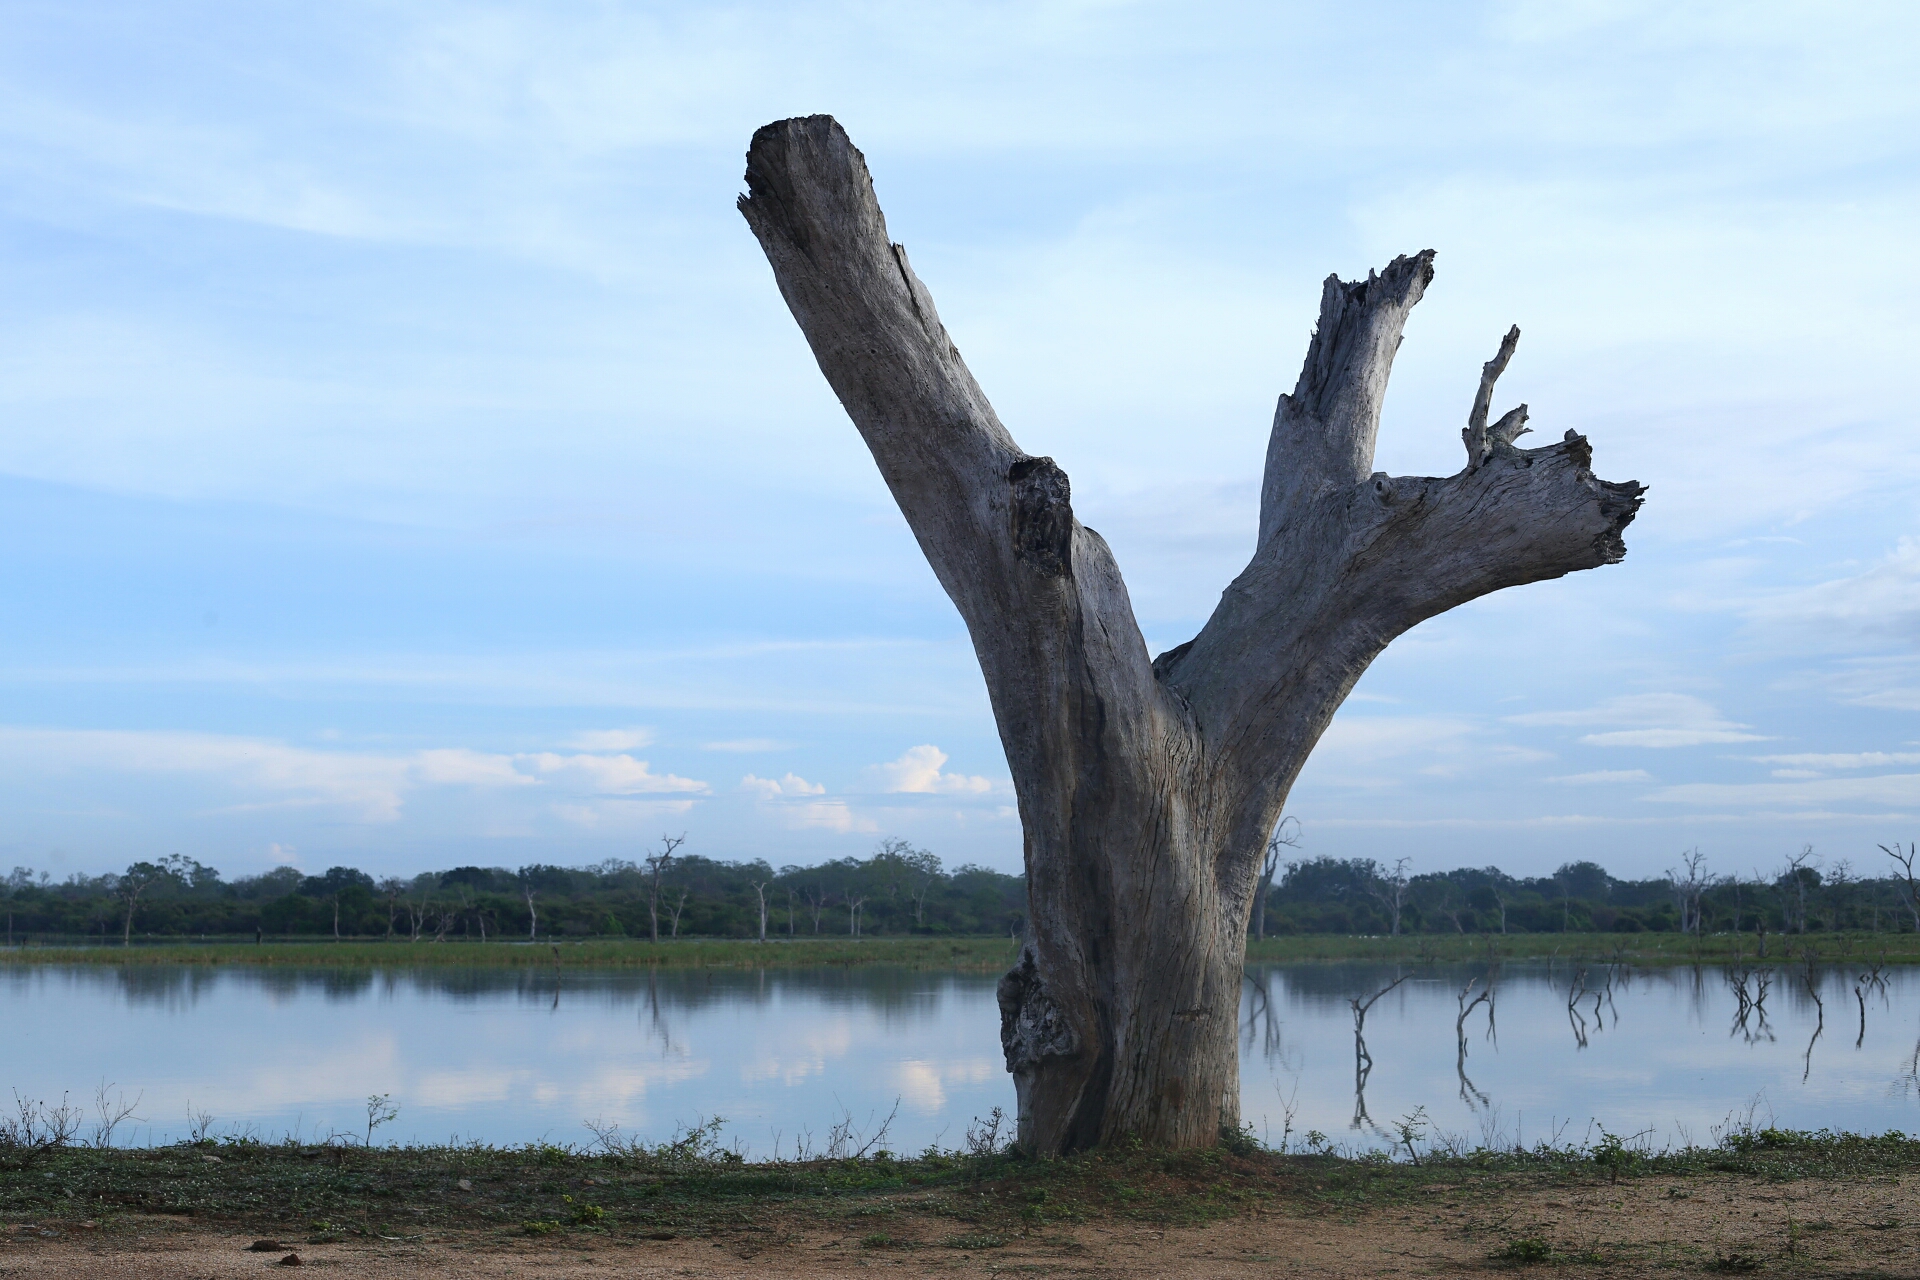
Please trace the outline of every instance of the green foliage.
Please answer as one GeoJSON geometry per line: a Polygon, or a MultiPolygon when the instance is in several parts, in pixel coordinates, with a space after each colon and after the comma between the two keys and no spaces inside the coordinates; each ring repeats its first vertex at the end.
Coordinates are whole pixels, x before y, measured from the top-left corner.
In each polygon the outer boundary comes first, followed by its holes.
{"type": "MultiPolygon", "coordinates": [[[[189,935],[251,938],[256,931],[282,938],[322,936],[374,937],[416,941],[528,939],[537,914],[538,934],[546,941],[649,935],[650,883],[636,863],[614,858],[584,869],[535,864],[514,870],[473,866],[378,882],[362,870],[339,866],[309,877],[289,867],[225,883],[211,867],[175,854],[157,862],[137,862],[120,876],[73,876],[58,884],[19,867],[0,890],[12,915],[15,936],[48,941],[119,938],[132,897],[134,935],[151,939],[189,935]]],[[[674,937],[757,939],[759,928],[758,882],[766,887],[769,937],[789,941],[880,936],[964,937],[1018,935],[1026,910],[1024,880],[972,865],[946,870],[934,853],[888,838],[867,858],[844,858],[813,867],[721,862],[693,855],[675,856],[662,884],[663,898],[676,904],[685,895],[674,937]]]]}
{"type": "Polygon", "coordinates": [[[1529,1236],[1512,1239],[1501,1249],[1491,1255],[1495,1260],[1527,1265],[1549,1261],[1553,1253],[1551,1245],[1543,1239],[1529,1236]]]}
{"type": "Polygon", "coordinates": [[[1607,1171],[1610,1183],[1616,1183],[1622,1171],[1631,1171],[1639,1159],[1638,1153],[1625,1146],[1625,1140],[1601,1127],[1602,1140],[1592,1148],[1591,1157],[1595,1165],[1607,1171]]]}

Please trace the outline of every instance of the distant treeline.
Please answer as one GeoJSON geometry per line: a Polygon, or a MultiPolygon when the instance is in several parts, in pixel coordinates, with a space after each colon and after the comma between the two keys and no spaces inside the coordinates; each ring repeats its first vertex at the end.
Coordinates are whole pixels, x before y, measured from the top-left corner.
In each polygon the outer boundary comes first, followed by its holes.
{"type": "Polygon", "coordinates": [[[1018,934],[1025,925],[1025,879],[969,864],[948,871],[934,854],[890,838],[865,859],[846,858],[811,867],[722,862],[680,853],[672,840],[638,863],[614,859],[581,869],[539,864],[510,869],[466,866],[404,878],[381,878],[344,866],[311,876],[289,867],[228,881],[215,869],[180,855],[134,864],[122,873],[54,880],[16,867],[0,893],[10,939],[42,934],[121,941],[134,936],[256,935],[495,940],[590,937],[759,937],[764,921],[766,936],[1018,934]]]}
{"type": "MultiPolygon", "coordinates": [[[[213,868],[181,855],[131,865],[123,873],[60,880],[17,867],[0,888],[9,944],[44,937],[122,941],[142,937],[242,936],[496,940],[599,937],[722,938],[900,935],[1020,935],[1026,920],[1025,879],[969,864],[948,871],[938,857],[903,840],[886,839],[866,859],[846,858],[810,867],[721,862],[679,852],[679,840],[667,840],[637,863],[615,859],[579,869],[540,864],[513,869],[466,866],[412,877],[379,879],[347,866],[310,876],[289,867],[228,881],[213,868]]],[[[1770,874],[1716,877],[1696,852],[1662,878],[1621,881],[1593,862],[1569,862],[1547,877],[1513,877],[1492,867],[1413,875],[1408,863],[1321,857],[1281,863],[1275,842],[1256,903],[1251,931],[1258,935],[1641,931],[1730,932],[1920,931],[1920,890],[1913,847],[1886,849],[1888,876],[1861,875],[1845,860],[1823,868],[1807,849],[1770,874]]]]}
{"type": "Polygon", "coordinates": [[[1563,864],[1551,877],[1513,877],[1493,867],[1411,875],[1405,859],[1390,867],[1370,859],[1317,858],[1280,864],[1271,857],[1264,914],[1256,903],[1254,930],[1266,934],[1500,933],[1677,931],[1698,933],[1920,930],[1920,891],[1913,848],[1895,848],[1880,859],[1891,875],[1861,875],[1844,859],[1822,870],[1809,847],[1772,872],[1716,877],[1698,852],[1683,855],[1665,876],[1642,880],[1619,880],[1590,860],[1563,864]]]}

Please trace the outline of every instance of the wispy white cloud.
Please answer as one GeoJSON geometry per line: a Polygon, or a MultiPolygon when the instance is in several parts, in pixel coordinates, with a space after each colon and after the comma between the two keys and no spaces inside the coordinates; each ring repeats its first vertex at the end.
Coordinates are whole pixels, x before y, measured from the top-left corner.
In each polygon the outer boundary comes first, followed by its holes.
{"type": "Polygon", "coordinates": [[[1524,726],[1599,727],[1604,731],[1582,735],[1578,740],[1586,745],[1661,749],[1767,740],[1766,736],[1749,732],[1747,726],[1728,721],[1712,704],[1697,696],[1678,693],[1650,693],[1615,696],[1591,708],[1568,711],[1534,712],[1505,717],[1508,723],[1524,726]]]}
{"type": "Polygon", "coordinates": [[[1551,753],[1504,741],[1480,719],[1439,715],[1341,714],[1334,719],[1310,758],[1307,776],[1321,783],[1370,789],[1392,789],[1409,773],[1431,778],[1452,779],[1552,759],[1551,753]]]}
{"type": "Polygon", "coordinates": [[[671,793],[705,794],[709,784],[671,774],[654,774],[647,763],[625,755],[530,753],[511,755],[447,747],[399,753],[308,748],[252,737],[160,731],[58,730],[0,726],[0,758],[11,758],[15,768],[155,775],[194,775],[225,788],[232,798],[221,811],[242,812],[323,806],[340,810],[363,822],[397,821],[409,794],[430,787],[460,787],[509,791],[548,785],[583,793],[619,796],[671,793]]]}
{"type": "Polygon", "coordinates": [[[1795,589],[1766,595],[1745,604],[1744,612],[1751,621],[1772,631],[1789,633],[1797,643],[1823,649],[1850,648],[1894,642],[1909,643],[1920,638],[1920,539],[1902,536],[1892,552],[1864,570],[1795,589]]]}
{"type": "Polygon", "coordinates": [[[579,750],[593,752],[618,752],[629,751],[646,746],[654,741],[654,733],[648,728],[628,728],[624,729],[594,730],[578,733],[569,740],[568,745],[579,750]]]}
{"type": "Polygon", "coordinates": [[[870,834],[879,832],[879,825],[871,818],[856,812],[842,799],[827,799],[794,805],[785,810],[791,825],[798,829],[816,828],[839,833],[857,833],[870,834]]]}
{"type": "Polygon", "coordinates": [[[1820,770],[1870,768],[1920,764],[1920,752],[1889,752],[1874,751],[1845,753],[1801,753],[1762,755],[1751,758],[1758,763],[1820,770]]]}
{"type": "Polygon", "coordinates": [[[1549,777],[1546,782],[1570,785],[1594,785],[1652,781],[1652,775],[1643,769],[1626,770],[1601,770],[1549,777]]]}
{"type": "Polygon", "coordinates": [[[1650,793],[1645,799],[1661,802],[1702,806],[1781,807],[1833,810],[1848,806],[1872,805],[1905,808],[1920,806],[1920,774],[1893,774],[1870,777],[1824,778],[1748,783],[1695,783],[1674,785],[1650,793]]]}

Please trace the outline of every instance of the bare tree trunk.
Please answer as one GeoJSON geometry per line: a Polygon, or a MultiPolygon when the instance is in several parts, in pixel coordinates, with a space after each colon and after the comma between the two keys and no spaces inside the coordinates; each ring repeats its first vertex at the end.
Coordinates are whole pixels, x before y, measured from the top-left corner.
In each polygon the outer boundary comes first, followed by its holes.
{"type": "Polygon", "coordinates": [[[1897,843],[1893,846],[1879,845],[1880,849],[1892,859],[1900,870],[1900,879],[1894,883],[1905,891],[1905,903],[1912,916],[1915,933],[1920,933],[1920,872],[1916,872],[1916,861],[1920,856],[1920,847],[1910,843],[1903,852],[1897,843]]]}
{"type": "Polygon", "coordinates": [[[650,877],[649,890],[650,941],[658,944],[659,905],[663,874],[670,864],[675,851],[685,840],[684,834],[678,838],[662,836],[662,851],[648,853],[644,859],[650,877]]]}
{"type": "Polygon", "coordinates": [[[1382,398],[1405,318],[1431,279],[1431,252],[1400,258],[1362,283],[1328,279],[1304,371],[1272,424],[1255,555],[1195,639],[1150,658],[1110,549],[1074,517],[1066,473],[1018,448],[966,368],[902,249],[890,242],[863,158],[830,116],[771,123],[754,134],[740,208],[765,251],[783,296],[973,639],[1016,787],[1024,834],[1030,921],[1018,964],[1000,983],[1003,1049],[1017,1089],[1020,1144],[1033,1153],[1065,1152],[1131,1136],[1165,1147],[1206,1146],[1239,1121],[1237,1024],[1245,940],[1262,851],[1307,755],[1360,675],[1390,640],[1425,619],[1492,591],[1617,561],[1642,489],[1597,481],[1578,434],[1543,449],[1516,449],[1524,407],[1488,425],[1490,395],[1519,335],[1512,331],[1485,370],[1464,432],[1467,466],[1451,478],[1393,478],[1370,470],[1382,398]]]}
{"type": "Polygon", "coordinates": [[[1280,851],[1283,847],[1296,849],[1299,844],[1299,820],[1284,816],[1268,841],[1264,853],[1259,880],[1256,889],[1253,908],[1254,918],[1252,933],[1256,939],[1264,938],[1267,903],[1273,880],[1280,864],[1280,851]]]}

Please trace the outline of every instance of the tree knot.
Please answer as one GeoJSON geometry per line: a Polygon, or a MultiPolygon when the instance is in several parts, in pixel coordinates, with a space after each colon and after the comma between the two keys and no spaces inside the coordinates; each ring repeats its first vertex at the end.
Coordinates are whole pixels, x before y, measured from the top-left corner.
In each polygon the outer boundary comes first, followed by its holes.
{"type": "Polygon", "coordinates": [[[1031,946],[1023,948],[1018,964],[1001,978],[996,991],[1001,1014],[1001,1039],[1008,1072],[1017,1074],[1038,1064],[1045,1058],[1073,1055],[1078,1041],[1062,1010],[1045,992],[1031,946]]]}
{"type": "Polygon", "coordinates": [[[1069,477],[1048,457],[1026,457],[1014,462],[1007,473],[1011,491],[1012,536],[1016,556],[1048,577],[1064,577],[1070,572],[1073,522],[1069,477]]]}

